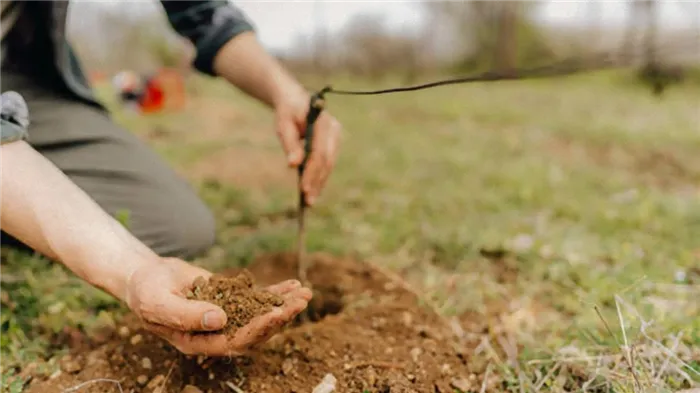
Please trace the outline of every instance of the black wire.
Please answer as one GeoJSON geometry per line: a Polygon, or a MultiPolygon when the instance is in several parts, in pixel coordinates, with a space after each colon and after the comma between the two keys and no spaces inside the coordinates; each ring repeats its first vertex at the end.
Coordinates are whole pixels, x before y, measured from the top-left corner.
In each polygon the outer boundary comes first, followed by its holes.
{"type": "MultiPolygon", "coordinates": [[[[500,72],[490,72],[469,76],[447,79],[416,85],[373,90],[352,90],[336,89],[329,85],[318,92],[317,96],[322,97],[326,94],[345,95],[377,95],[422,90],[441,86],[468,83],[507,80],[518,80],[570,75],[578,73],[615,68],[631,64],[633,60],[645,55],[629,56],[622,56],[607,52],[585,58],[572,58],[544,66],[515,70],[506,73],[500,72]]],[[[698,39],[693,37],[692,44],[694,48],[698,48],[698,39]]],[[[667,49],[671,47],[666,45],[661,47],[667,49]]],[[[661,49],[655,55],[660,55],[661,49]]]]}

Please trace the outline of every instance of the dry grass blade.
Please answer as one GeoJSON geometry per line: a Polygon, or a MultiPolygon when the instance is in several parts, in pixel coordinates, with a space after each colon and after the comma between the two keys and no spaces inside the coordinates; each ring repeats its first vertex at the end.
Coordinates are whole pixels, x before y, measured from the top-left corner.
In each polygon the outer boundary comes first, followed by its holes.
{"type": "Polygon", "coordinates": [[[637,391],[642,391],[642,387],[638,377],[635,371],[634,364],[631,351],[628,340],[623,316],[620,307],[620,297],[617,295],[615,295],[615,300],[616,310],[620,324],[620,328],[622,332],[624,346],[622,347],[629,370],[633,377],[637,391]]]}
{"type": "Polygon", "coordinates": [[[120,393],[124,393],[120,382],[116,380],[110,379],[101,378],[97,379],[86,381],[80,384],[70,388],[63,390],[63,393],[75,392],[87,385],[95,383],[103,382],[107,382],[111,383],[116,384],[120,392],[120,393]]]}
{"type": "Polygon", "coordinates": [[[239,387],[229,381],[227,381],[223,383],[229,388],[236,393],[244,393],[246,392],[239,387]]]}
{"type": "Polygon", "coordinates": [[[485,393],[488,385],[488,379],[489,379],[492,368],[492,364],[489,362],[485,373],[479,393],[485,393]]]}

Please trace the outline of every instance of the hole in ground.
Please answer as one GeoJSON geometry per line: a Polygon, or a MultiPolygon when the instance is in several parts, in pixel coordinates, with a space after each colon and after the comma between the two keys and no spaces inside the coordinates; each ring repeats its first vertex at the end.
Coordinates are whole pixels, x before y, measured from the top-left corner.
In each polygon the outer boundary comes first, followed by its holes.
{"type": "Polygon", "coordinates": [[[337,285],[332,285],[330,286],[313,286],[313,298],[309,303],[306,310],[295,320],[295,325],[299,325],[303,323],[302,314],[305,314],[311,322],[318,322],[330,315],[335,315],[341,313],[345,305],[343,292],[337,285]]]}

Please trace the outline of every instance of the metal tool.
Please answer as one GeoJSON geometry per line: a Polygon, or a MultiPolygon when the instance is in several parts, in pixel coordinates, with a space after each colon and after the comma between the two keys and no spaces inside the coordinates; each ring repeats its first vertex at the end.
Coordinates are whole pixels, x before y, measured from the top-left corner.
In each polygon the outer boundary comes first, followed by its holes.
{"type": "Polygon", "coordinates": [[[305,215],[308,205],[302,187],[302,180],[307,161],[311,153],[314,129],[314,125],[320,114],[324,108],[325,104],[323,95],[328,91],[324,89],[311,96],[309,110],[307,115],[305,132],[304,137],[304,158],[298,169],[299,206],[298,219],[298,240],[297,238],[298,268],[297,275],[300,282],[306,286],[310,285],[307,278],[307,272],[309,267],[306,255],[306,244],[305,215]]]}

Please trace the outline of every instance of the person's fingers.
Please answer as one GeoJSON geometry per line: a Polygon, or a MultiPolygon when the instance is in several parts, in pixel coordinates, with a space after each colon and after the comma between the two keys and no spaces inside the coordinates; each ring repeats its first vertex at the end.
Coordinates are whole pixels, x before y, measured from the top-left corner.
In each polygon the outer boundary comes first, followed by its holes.
{"type": "Polygon", "coordinates": [[[269,286],[265,289],[277,295],[284,295],[296,289],[301,287],[301,283],[297,280],[288,280],[280,283],[269,286]]]}
{"type": "Polygon", "coordinates": [[[144,325],[146,329],[156,334],[166,340],[179,351],[186,355],[226,356],[234,356],[242,354],[230,348],[227,337],[222,334],[193,334],[180,331],[165,326],[149,323],[144,325]]]}
{"type": "Polygon", "coordinates": [[[227,317],[223,309],[213,304],[206,302],[187,299],[172,293],[164,293],[157,298],[141,304],[139,313],[144,320],[182,331],[209,331],[218,330],[224,327],[227,321],[227,317]]]}
{"type": "Polygon", "coordinates": [[[288,165],[292,167],[296,167],[301,164],[304,156],[303,146],[299,129],[294,120],[293,116],[282,113],[278,113],[276,124],[276,131],[281,142],[282,146],[287,158],[288,165]]]}
{"type": "MultiPolygon", "coordinates": [[[[281,307],[285,309],[299,304],[293,303],[292,301],[300,300],[308,303],[311,299],[313,295],[311,290],[305,287],[301,287],[291,291],[284,295],[285,304],[281,307]]],[[[302,309],[306,306],[304,305],[302,309]]]]}
{"type": "Polygon", "coordinates": [[[312,150],[302,182],[302,188],[306,194],[309,205],[313,205],[320,194],[321,191],[336,162],[338,148],[341,132],[341,127],[339,122],[333,117],[327,114],[323,113],[318,119],[315,125],[315,130],[313,138],[312,150]]]}

